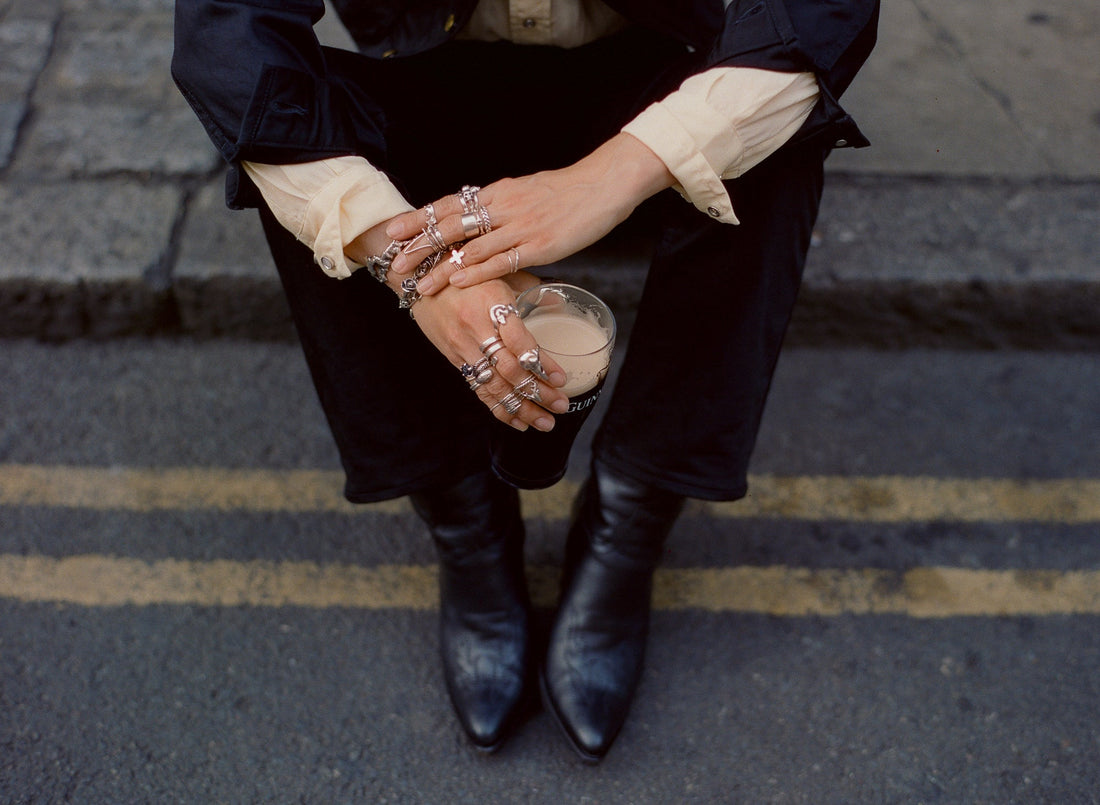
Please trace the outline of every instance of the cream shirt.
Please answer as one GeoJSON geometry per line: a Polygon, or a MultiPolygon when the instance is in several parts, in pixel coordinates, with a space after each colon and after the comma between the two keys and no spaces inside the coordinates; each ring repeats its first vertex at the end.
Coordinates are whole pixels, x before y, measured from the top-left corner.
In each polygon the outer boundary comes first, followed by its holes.
{"type": "MultiPolygon", "coordinates": [[[[651,105],[621,129],[644,143],[662,160],[676,179],[675,190],[702,212],[720,222],[739,223],[721,180],[737,178],[779,148],[804,122],[818,99],[818,85],[812,73],[783,73],[750,68],[714,68],[690,77],[664,99],[651,105]]],[[[242,164],[280,223],[311,249],[325,274],[344,279],[361,266],[344,255],[344,248],[362,232],[396,215],[413,209],[384,174],[361,157],[347,156],[291,165],[242,164]]],[[[599,0],[482,0],[459,37],[489,41],[503,39],[519,43],[574,47],[620,30],[626,21],[599,0]]]]}

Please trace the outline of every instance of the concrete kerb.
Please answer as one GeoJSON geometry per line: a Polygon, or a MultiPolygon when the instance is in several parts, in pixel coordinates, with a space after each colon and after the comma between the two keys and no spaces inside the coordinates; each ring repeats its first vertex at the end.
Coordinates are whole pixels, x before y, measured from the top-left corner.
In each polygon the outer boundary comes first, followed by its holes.
{"type": "MultiPolygon", "coordinates": [[[[992,11],[934,0],[884,3],[879,49],[845,99],[875,144],[869,151],[835,153],[789,342],[816,345],[933,346],[1092,349],[1100,347],[1100,278],[1096,255],[1100,253],[1100,126],[1094,27],[1081,0],[1051,0],[1039,14],[1025,0],[1009,0],[992,11]],[[986,17],[994,14],[998,36],[989,36],[986,17]]],[[[254,213],[230,213],[222,205],[220,168],[201,128],[169,82],[171,0],[0,0],[0,336],[51,339],[181,334],[200,337],[293,338],[287,309],[254,213]]],[[[547,271],[594,289],[629,321],[644,275],[643,235],[633,231],[547,271]]]]}
{"type": "MultiPolygon", "coordinates": [[[[789,339],[791,344],[1086,349],[1100,348],[1100,280],[1094,266],[1100,247],[1100,195],[1095,184],[1047,184],[934,179],[920,181],[839,175],[829,181],[789,339]]],[[[286,340],[293,337],[289,314],[255,213],[225,210],[220,177],[206,181],[195,190],[156,183],[149,187],[127,179],[66,182],[32,186],[0,185],[5,251],[0,265],[0,336],[54,339],[138,335],[178,335],[286,340]]],[[[628,324],[645,276],[644,236],[629,231],[546,271],[585,286],[607,299],[628,324]]]]}

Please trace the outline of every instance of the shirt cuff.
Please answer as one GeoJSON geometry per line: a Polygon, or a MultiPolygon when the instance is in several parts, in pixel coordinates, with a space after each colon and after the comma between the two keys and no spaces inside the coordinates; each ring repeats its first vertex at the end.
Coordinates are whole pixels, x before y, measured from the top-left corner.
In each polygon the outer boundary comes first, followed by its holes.
{"type": "Polygon", "coordinates": [[[813,73],[787,73],[749,68],[714,68],[686,79],[678,90],[647,108],[623,129],[650,147],[665,163],[677,181],[676,189],[698,208],[720,222],[738,223],[722,181],[739,177],[783,145],[806,120],[820,93],[813,73]]]}
{"type": "Polygon", "coordinates": [[[246,162],[242,165],[261,193],[278,221],[299,240],[312,249],[315,259],[325,274],[335,278],[347,278],[362,265],[344,256],[346,246],[366,230],[396,215],[413,209],[384,174],[360,157],[348,156],[290,165],[268,165],[246,162]]]}

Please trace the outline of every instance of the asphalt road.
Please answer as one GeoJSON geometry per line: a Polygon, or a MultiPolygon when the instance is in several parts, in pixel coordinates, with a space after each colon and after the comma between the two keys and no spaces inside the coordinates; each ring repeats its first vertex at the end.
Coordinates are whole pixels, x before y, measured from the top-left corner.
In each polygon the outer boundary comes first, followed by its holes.
{"type": "MultiPolygon", "coordinates": [[[[300,357],[293,346],[224,342],[132,342],[52,344],[0,343],[0,801],[16,803],[408,802],[413,803],[852,803],[1083,803],[1100,801],[1100,544],[1095,492],[1100,466],[1100,355],[1085,353],[791,350],[782,359],[754,463],[754,496],[738,507],[694,507],[672,534],[644,682],[630,720],[608,759],[595,769],[576,760],[544,714],[536,712],[499,755],[486,759],[469,750],[450,712],[437,669],[431,550],[425,534],[402,503],[354,510],[329,501],[339,467],[300,357]]],[[[535,573],[556,565],[566,522],[564,495],[532,507],[528,556],[535,573]]]]}

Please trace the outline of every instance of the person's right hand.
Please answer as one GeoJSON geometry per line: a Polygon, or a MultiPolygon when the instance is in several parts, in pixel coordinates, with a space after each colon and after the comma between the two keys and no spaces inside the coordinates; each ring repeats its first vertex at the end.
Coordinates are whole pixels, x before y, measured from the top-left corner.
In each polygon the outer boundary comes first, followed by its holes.
{"type": "MultiPolygon", "coordinates": [[[[554,420],[551,412],[563,413],[568,408],[568,398],[557,389],[566,382],[565,374],[553,359],[543,358],[542,364],[549,381],[537,379],[519,364],[518,356],[538,345],[516,314],[507,315],[502,325],[491,319],[490,310],[496,305],[513,305],[520,292],[539,283],[539,278],[520,270],[504,279],[494,279],[469,288],[448,287],[436,294],[421,298],[412,309],[416,323],[433,344],[458,371],[463,365],[474,366],[483,359],[482,344],[498,334],[504,346],[493,354],[492,378],[474,391],[496,418],[521,430],[529,426],[545,431],[552,429],[554,420]],[[502,401],[512,395],[520,383],[535,383],[540,404],[522,398],[517,410],[510,413],[502,401]]],[[[391,241],[385,232],[388,221],[369,229],[349,244],[345,251],[350,259],[363,263],[367,255],[382,253],[391,241]]],[[[401,295],[401,276],[391,271],[386,283],[396,294],[401,295]]]]}
{"type": "MultiPolygon", "coordinates": [[[[530,426],[545,432],[553,428],[554,420],[550,412],[563,413],[568,409],[568,398],[559,389],[567,380],[558,363],[544,356],[541,361],[550,383],[539,379],[520,365],[518,357],[538,344],[515,313],[507,314],[503,324],[496,324],[490,314],[490,309],[497,305],[515,305],[515,289],[505,280],[491,280],[469,288],[448,287],[434,295],[420,299],[413,307],[415,320],[427,337],[457,369],[464,364],[475,366],[483,357],[482,346],[490,339],[498,335],[504,346],[493,354],[492,378],[474,391],[498,419],[520,430],[530,426]],[[510,413],[506,398],[517,399],[517,389],[523,382],[530,391],[537,390],[538,404],[519,396],[517,409],[510,413]]],[[[512,276],[520,282],[538,282],[537,278],[525,273],[512,276]]]]}

